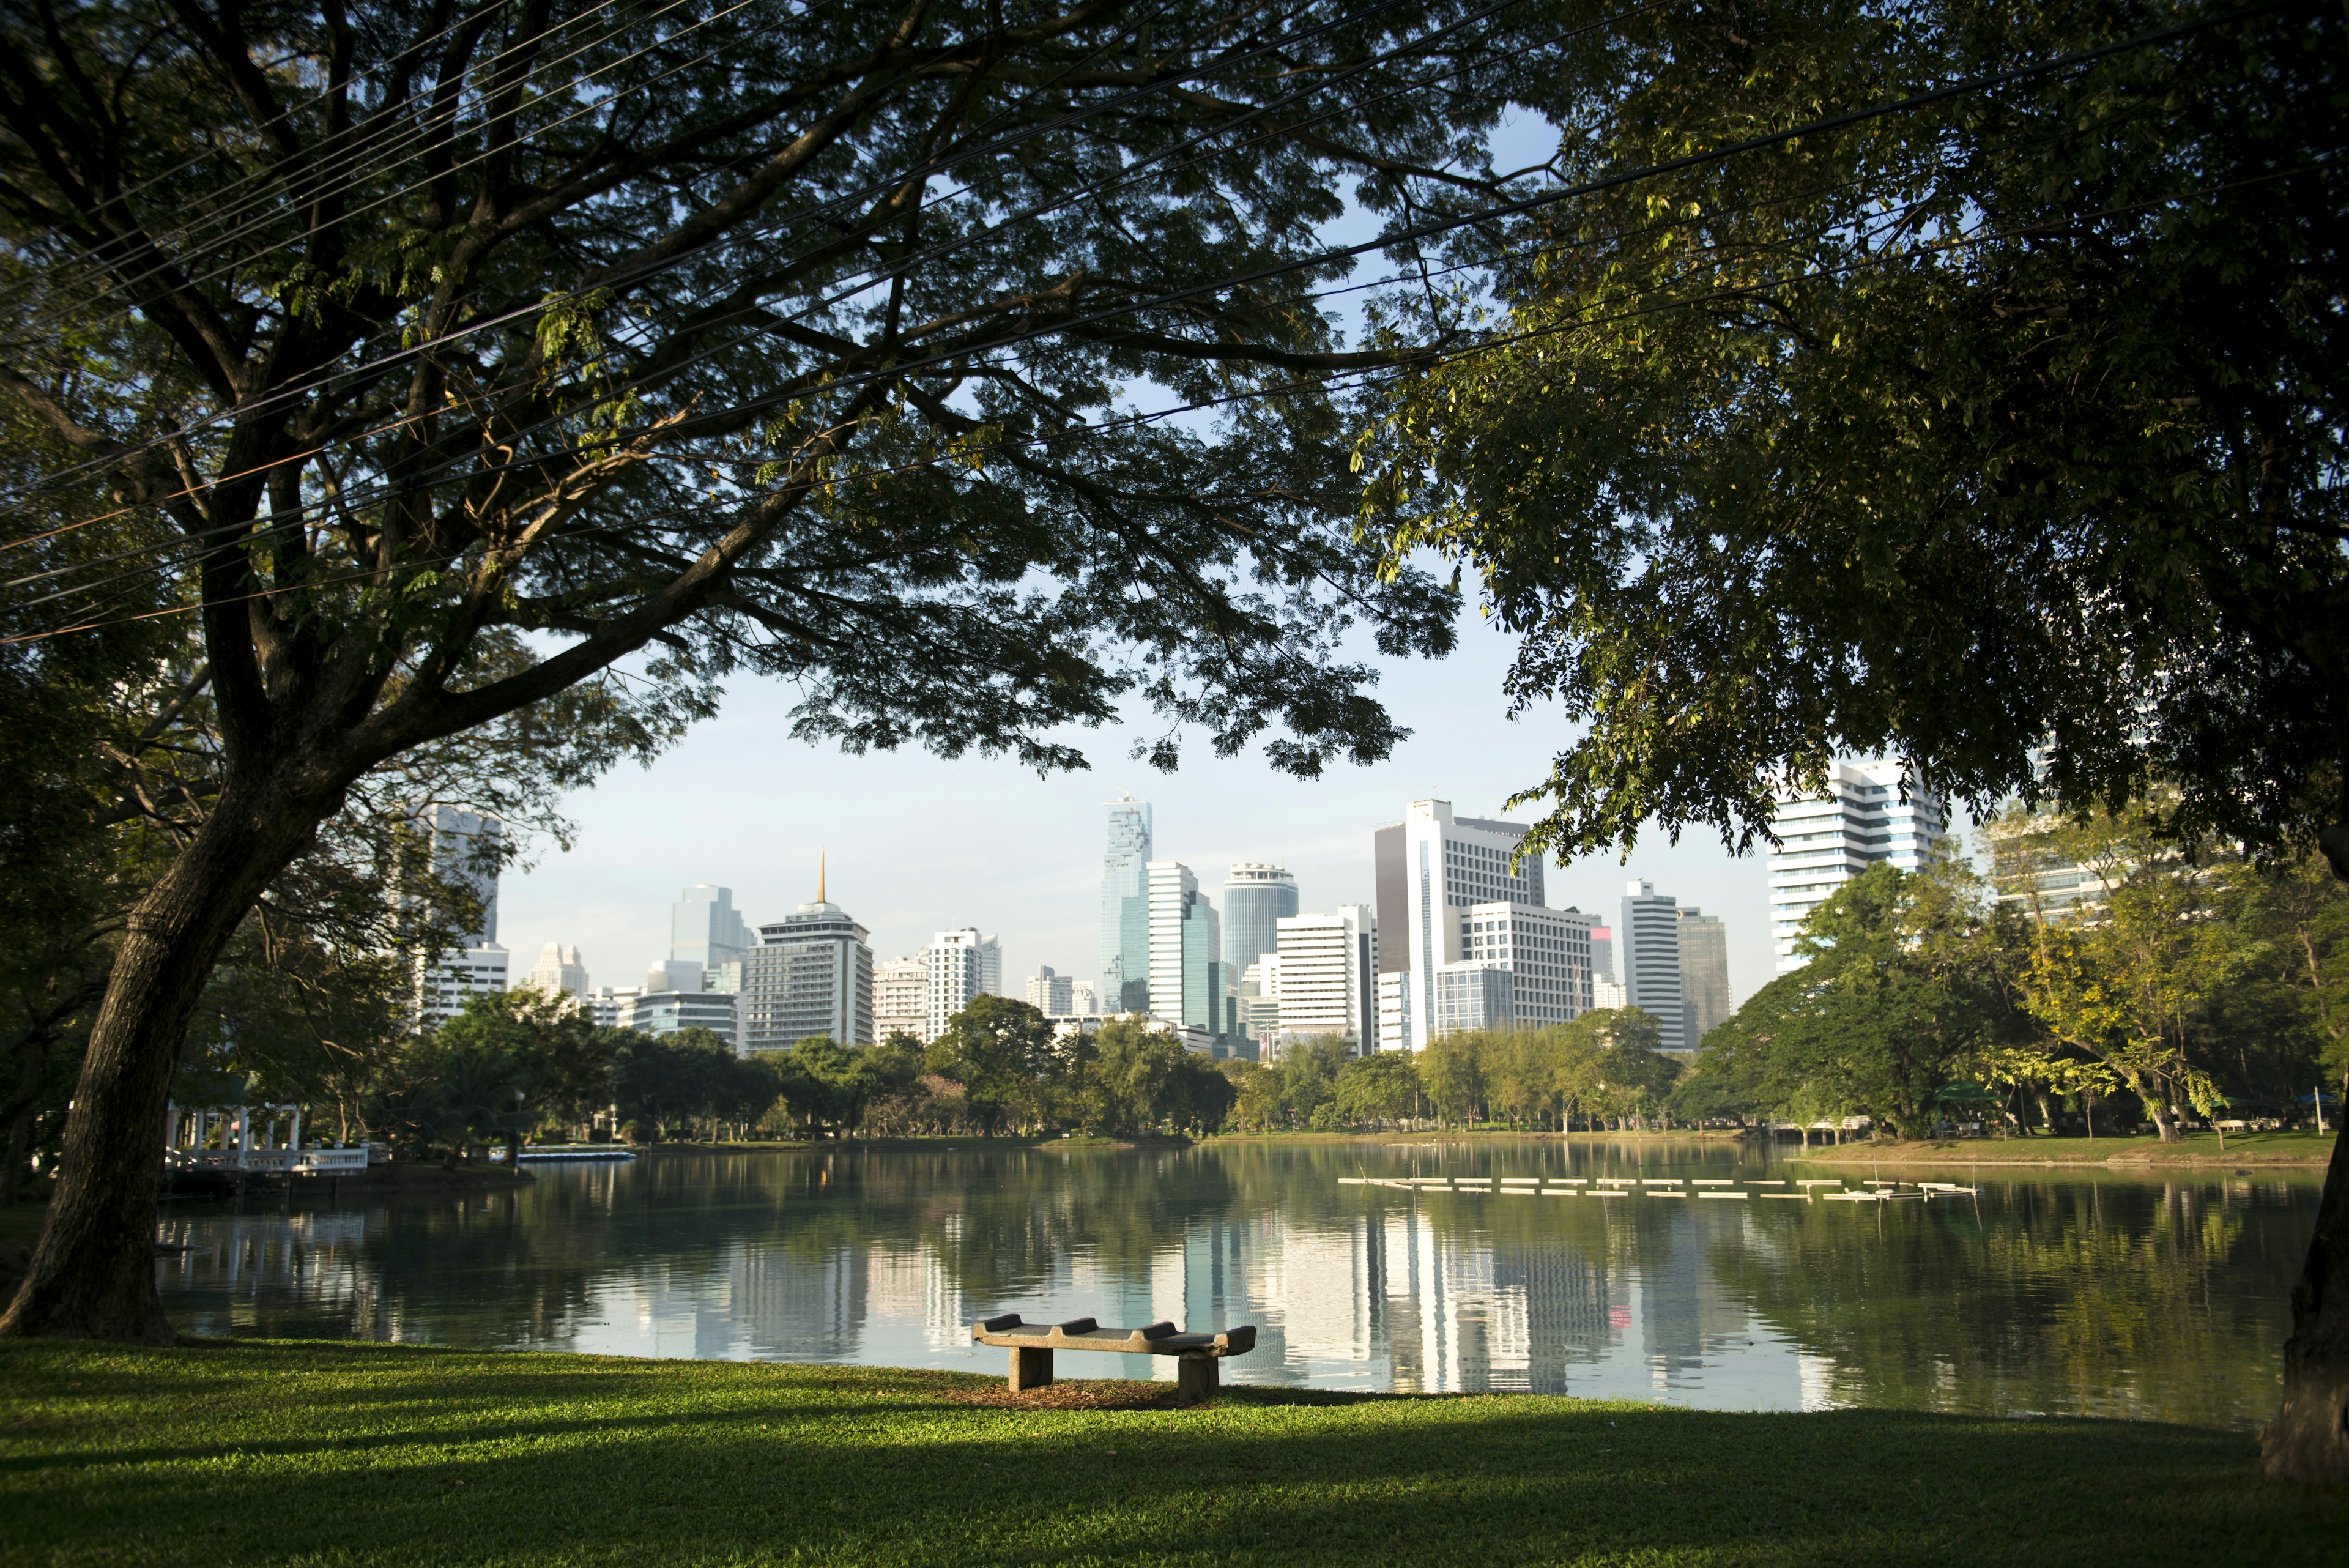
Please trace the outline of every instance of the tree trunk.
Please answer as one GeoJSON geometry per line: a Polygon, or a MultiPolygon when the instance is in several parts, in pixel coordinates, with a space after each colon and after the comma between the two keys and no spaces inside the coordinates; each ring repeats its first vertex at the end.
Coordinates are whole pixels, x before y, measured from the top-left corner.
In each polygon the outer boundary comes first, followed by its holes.
{"type": "Polygon", "coordinates": [[[59,1336],[169,1344],[175,1338],[153,1282],[156,1210],[162,1177],[163,1122],[189,1021],[218,957],[260,893],[315,831],[326,811],[300,811],[280,794],[238,787],[233,777],[210,817],[181,857],[129,915],[67,1115],[59,1178],[28,1272],[0,1324],[0,1334],[59,1336]]]}
{"type": "Polygon", "coordinates": [[[2260,1433],[2261,1467],[2271,1477],[2303,1482],[2349,1486],[2349,1126],[2337,1135],[2302,1274],[2292,1293],[2292,1331],[2284,1346],[2283,1399],[2278,1415],[2260,1433]]]}

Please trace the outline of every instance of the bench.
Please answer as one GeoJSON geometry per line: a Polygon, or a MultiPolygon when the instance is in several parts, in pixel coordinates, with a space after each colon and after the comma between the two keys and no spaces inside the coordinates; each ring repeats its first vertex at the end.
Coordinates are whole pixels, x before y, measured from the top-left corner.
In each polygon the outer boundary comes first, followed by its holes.
{"type": "Polygon", "coordinates": [[[1136,1329],[1102,1328],[1089,1316],[1055,1324],[1031,1324],[1016,1313],[985,1319],[972,1324],[973,1342],[1010,1348],[1009,1386],[1015,1393],[1049,1385],[1054,1380],[1054,1351],[1062,1349],[1177,1356],[1177,1400],[1191,1404],[1212,1397],[1219,1387],[1219,1360],[1254,1349],[1256,1327],[1245,1324],[1219,1334],[1179,1334],[1172,1323],[1158,1323],[1136,1329]]]}

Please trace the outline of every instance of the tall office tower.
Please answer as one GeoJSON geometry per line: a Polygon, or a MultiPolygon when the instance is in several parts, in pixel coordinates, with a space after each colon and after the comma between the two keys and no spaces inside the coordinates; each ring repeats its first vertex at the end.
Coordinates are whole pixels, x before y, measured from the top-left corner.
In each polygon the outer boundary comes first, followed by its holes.
{"type": "Polygon", "coordinates": [[[1244,975],[1248,966],[1278,948],[1277,921],[1299,913],[1299,892],[1292,875],[1281,867],[1261,863],[1234,863],[1227,873],[1221,912],[1225,940],[1224,961],[1231,975],[1244,975]]]}
{"type": "Polygon", "coordinates": [[[1590,918],[1575,909],[1558,910],[1540,906],[1494,901],[1470,907],[1464,957],[1469,963],[1500,963],[1511,971],[1511,1017],[1488,1019],[1488,1025],[1507,1022],[1531,1027],[1571,1022],[1590,1005],[1589,945],[1590,918]]]}
{"type": "Polygon", "coordinates": [[[1377,1049],[1377,926],[1368,905],[1346,905],[1331,915],[1292,915],[1277,922],[1278,1033],[1284,1042],[1319,1035],[1341,1036],[1355,1054],[1367,1054],[1377,1049]]]}
{"type": "Polygon", "coordinates": [[[1146,867],[1154,851],[1152,805],[1127,795],[1107,805],[1107,845],[1104,858],[1100,930],[1101,1004],[1105,1012],[1119,1013],[1152,1011],[1148,990],[1149,953],[1149,892],[1146,867]]]}
{"type": "Polygon", "coordinates": [[[874,993],[874,1029],[876,1041],[885,1041],[893,1034],[904,1033],[926,1044],[929,1040],[928,965],[923,957],[904,957],[875,965],[874,993]]]}
{"type": "Polygon", "coordinates": [[[732,905],[730,888],[698,883],[683,890],[672,909],[671,960],[714,969],[741,958],[753,943],[746,922],[732,905]]]}
{"type": "Polygon", "coordinates": [[[429,836],[432,875],[442,885],[470,893],[477,905],[479,919],[460,935],[460,946],[419,961],[415,992],[419,1027],[429,1029],[460,1012],[469,997],[507,989],[510,954],[497,940],[497,898],[502,844],[502,823],[498,817],[444,805],[431,806],[418,818],[419,827],[429,836]]]}
{"type": "Polygon", "coordinates": [[[1613,930],[1609,926],[1595,923],[1590,928],[1590,962],[1594,978],[1619,979],[1615,969],[1613,930]]]}
{"type": "Polygon", "coordinates": [[[1050,966],[1040,966],[1038,972],[1026,981],[1026,999],[1030,1005],[1049,1015],[1063,1016],[1074,1013],[1072,982],[1069,977],[1059,975],[1050,966]]]}
{"type": "Polygon", "coordinates": [[[759,927],[760,943],[740,959],[742,1022],[741,1052],[786,1049],[800,1040],[821,1036],[844,1045],[874,1044],[874,974],[867,930],[825,898],[821,874],[816,901],[802,905],[781,921],[759,927]]]}
{"type": "Polygon", "coordinates": [[[2025,815],[2018,811],[1982,822],[1979,831],[1991,857],[1991,882],[1998,902],[2043,919],[2080,913],[2107,904],[2123,867],[2116,865],[2095,865],[2073,859],[2049,847],[2050,831],[2066,825],[2060,814],[2050,811],[2025,815]]]}
{"type": "Polygon", "coordinates": [[[1374,878],[1382,971],[1410,973],[1410,1002],[1402,1023],[1406,1048],[1422,1049],[1436,1031],[1436,974],[1446,965],[1466,961],[1471,910],[1476,905],[1499,902],[1537,908],[1545,904],[1542,859],[1537,854],[1514,866],[1511,860],[1526,829],[1519,824],[1455,815],[1448,801],[1424,800],[1409,803],[1404,821],[1374,835],[1374,878]]]}
{"type": "Polygon", "coordinates": [[[585,999],[591,992],[590,981],[576,947],[564,949],[558,943],[550,941],[543,948],[538,962],[530,972],[526,981],[530,987],[550,996],[566,995],[577,999],[585,999]]]}
{"type": "Polygon", "coordinates": [[[1100,1013],[1097,990],[1093,982],[1071,980],[1071,984],[1070,1014],[1081,1017],[1097,1017],[1100,1013]]]}
{"type": "Polygon", "coordinates": [[[1149,932],[1147,979],[1151,1016],[1169,1023],[1200,1029],[1216,1036],[1236,1033],[1237,1009],[1223,963],[1220,921],[1213,904],[1199,892],[1194,874],[1178,861],[1164,860],[1146,863],[1149,932]]]}
{"type": "Polygon", "coordinates": [[[1009,995],[1004,989],[1001,950],[999,937],[990,935],[982,938],[977,946],[975,961],[978,994],[1009,995]]]}
{"type": "Polygon", "coordinates": [[[1777,843],[1767,857],[1776,971],[1785,973],[1803,966],[1792,947],[1805,919],[1840,887],[1877,861],[1889,861],[1904,871],[1920,868],[1946,831],[1946,813],[1940,798],[1922,791],[1901,798],[1902,771],[1899,763],[1837,762],[1829,768],[1826,793],[1814,797],[1780,792],[1773,828],[1777,843]]]}
{"type": "MultiPolygon", "coordinates": [[[[938,932],[923,954],[927,971],[927,1011],[926,1040],[936,1040],[944,1031],[948,1022],[985,989],[982,983],[987,969],[987,953],[982,950],[992,944],[992,939],[983,939],[975,928],[938,932]]],[[[999,976],[999,949],[996,961],[999,976]]]]}
{"type": "Polygon", "coordinates": [[[1674,898],[1655,894],[1651,883],[1636,879],[1628,884],[1618,929],[1622,950],[1622,976],[1630,1006],[1640,1008],[1657,1019],[1663,1050],[1685,1049],[1686,1005],[1681,962],[1678,909],[1674,898]]]}
{"type": "Polygon", "coordinates": [[[1705,1037],[1731,1015],[1733,1009],[1724,925],[1719,917],[1703,916],[1695,907],[1679,909],[1678,942],[1684,1002],[1684,1045],[1689,1050],[1700,1049],[1705,1037]]]}

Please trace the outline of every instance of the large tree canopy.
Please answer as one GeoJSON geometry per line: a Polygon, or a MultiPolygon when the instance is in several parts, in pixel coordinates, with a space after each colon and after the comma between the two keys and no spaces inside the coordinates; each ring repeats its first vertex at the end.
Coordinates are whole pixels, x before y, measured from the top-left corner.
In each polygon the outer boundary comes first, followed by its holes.
{"type": "MultiPolygon", "coordinates": [[[[2342,482],[2349,396],[2349,113],[2343,112],[2349,24],[2335,5],[2115,0],[2069,5],[1733,2],[1647,11],[1568,61],[1562,172],[1602,189],[1526,219],[1504,276],[1506,341],[1415,377],[1362,447],[1371,515],[1399,563],[1430,545],[1475,568],[1500,624],[1523,637],[1509,686],[1521,703],[1554,696],[1578,730],[1521,799],[1548,806],[1530,842],[1570,855],[1629,843],[1644,824],[1711,824],[1740,849],[1767,832],[1778,789],[1816,787],[1837,753],[1890,753],[1930,785],[1983,806],[2011,792],[2082,812],[2175,787],[2170,830],[2286,852],[2316,844],[2349,878],[2349,512],[2342,482]]],[[[2287,1352],[2288,1399],[2266,1442],[2274,1471],[2349,1481],[2349,1138],[2337,1147],[2287,1352]]]]}
{"type": "Polygon", "coordinates": [[[149,1275],[154,1140],[171,1063],[210,968],[253,901],[374,765],[599,680],[657,734],[740,670],[793,681],[802,735],[1080,765],[1065,732],[1141,703],[1166,726],[1143,750],[1168,766],[1186,729],[1226,753],[1258,739],[1294,773],[1384,755],[1399,733],[1337,641],[1361,625],[1391,654],[1447,647],[1454,597],[1421,572],[1385,573],[1351,528],[1345,421],[1321,379],[1392,358],[1342,347],[1319,293],[1350,266],[1319,234],[1353,201],[1395,231],[1506,193],[1482,151],[1486,129],[1552,78],[1533,41],[1559,32],[1546,6],[1430,0],[1253,6],[900,0],[109,0],[65,8],[43,2],[0,18],[0,390],[78,458],[13,497],[14,617],[32,638],[82,636],[147,607],[157,585],[200,625],[221,746],[220,789],[129,924],[90,1036],[47,1228],[5,1324],[19,1331],[167,1335],[149,1275]],[[131,512],[160,525],[152,540],[63,560],[57,545],[131,512]]]}

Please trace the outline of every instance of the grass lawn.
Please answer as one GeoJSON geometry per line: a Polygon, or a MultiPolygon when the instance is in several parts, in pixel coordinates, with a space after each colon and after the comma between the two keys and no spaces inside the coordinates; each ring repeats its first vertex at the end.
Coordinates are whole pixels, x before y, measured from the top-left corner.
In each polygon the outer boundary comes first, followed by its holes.
{"type": "Polygon", "coordinates": [[[0,1560],[12,1564],[610,1563],[646,1568],[761,1563],[1005,1564],[1114,1563],[1975,1564],[2340,1564],[2349,1503],[2261,1482],[2244,1434],[2085,1419],[2018,1421],[1890,1413],[1715,1414],[1531,1397],[1409,1397],[1230,1392],[1206,1409],[1160,1408],[1165,1385],[1084,1383],[1041,1391],[1052,1407],[1014,1407],[999,1381],[947,1373],[460,1352],[372,1345],[222,1342],[164,1350],[0,1343],[0,1560]]]}
{"type": "Polygon", "coordinates": [[[2154,1137],[1977,1138],[1870,1143],[1863,1139],[1837,1146],[1815,1143],[1808,1155],[1784,1142],[1776,1147],[1780,1156],[1837,1165],[1881,1164],[1984,1165],[2003,1163],[2078,1165],[2141,1164],[2225,1167],[2291,1164],[2321,1167],[2329,1160],[2335,1143],[2334,1134],[2292,1131],[2228,1134],[2222,1144],[2217,1133],[2192,1134],[2167,1146],[2154,1137]]]}

